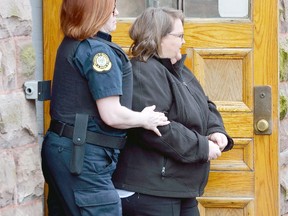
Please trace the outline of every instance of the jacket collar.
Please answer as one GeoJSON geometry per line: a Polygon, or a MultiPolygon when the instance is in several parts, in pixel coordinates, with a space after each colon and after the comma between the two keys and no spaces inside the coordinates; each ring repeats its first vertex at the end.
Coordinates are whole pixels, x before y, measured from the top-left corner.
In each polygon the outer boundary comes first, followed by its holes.
{"type": "Polygon", "coordinates": [[[184,66],[184,63],[187,56],[187,54],[183,54],[181,59],[179,60],[174,64],[172,64],[169,58],[159,58],[155,56],[153,57],[158,61],[164,66],[173,74],[176,76],[179,76],[181,73],[184,66]]]}

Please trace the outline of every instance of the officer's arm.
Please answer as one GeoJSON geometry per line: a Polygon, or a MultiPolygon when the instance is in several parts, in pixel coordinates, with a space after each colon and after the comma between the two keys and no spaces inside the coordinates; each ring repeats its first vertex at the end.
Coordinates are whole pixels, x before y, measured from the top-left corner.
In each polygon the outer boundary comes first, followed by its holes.
{"type": "Polygon", "coordinates": [[[97,106],[102,120],[108,125],[115,128],[122,129],[126,129],[136,127],[142,127],[146,129],[154,131],[157,135],[161,135],[156,126],[161,126],[166,125],[170,123],[164,114],[159,112],[154,112],[155,106],[146,107],[140,112],[136,112],[129,109],[121,105],[119,100],[119,96],[111,96],[109,97],[103,98],[96,101],[97,106]]]}

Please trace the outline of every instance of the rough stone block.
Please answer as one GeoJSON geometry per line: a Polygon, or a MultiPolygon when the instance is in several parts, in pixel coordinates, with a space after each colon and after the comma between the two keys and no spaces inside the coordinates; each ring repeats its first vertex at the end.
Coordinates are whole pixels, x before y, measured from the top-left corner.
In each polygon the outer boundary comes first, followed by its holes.
{"type": "Polygon", "coordinates": [[[1,0],[0,15],[0,16],[5,18],[10,17],[18,17],[22,20],[31,20],[32,16],[31,8],[30,4],[30,0],[1,0]]]}
{"type": "Polygon", "coordinates": [[[17,174],[17,195],[18,203],[20,204],[23,202],[31,201],[36,197],[41,197],[44,192],[44,179],[41,170],[41,163],[39,146],[40,145],[36,144],[28,147],[22,147],[15,149],[14,155],[15,155],[16,166],[17,174]]]}
{"type": "Polygon", "coordinates": [[[25,100],[24,90],[23,92],[17,92],[7,95],[0,95],[0,146],[3,148],[10,148],[18,146],[21,146],[37,142],[37,126],[36,115],[35,100],[25,100]]]}
{"type": "Polygon", "coordinates": [[[25,81],[35,79],[36,61],[35,50],[34,50],[31,37],[23,37],[21,38],[16,40],[16,46],[17,66],[16,70],[17,74],[17,84],[16,88],[22,88],[23,85],[25,81]]]}
{"type": "Polygon", "coordinates": [[[5,40],[0,40],[0,92],[6,90],[15,89],[16,83],[16,66],[17,68],[16,61],[16,49],[15,44],[12,39],[9,39],[5,40]]]}
{"type": "Polygon", "coordinates": [[[18,205],[12,206],[10,207],[12,208],[0,209],[0,215],[3,216],[42,216],[44,215],[44,211],[42,202],[43,201],[38,199],[33,202],[25,204],[27,205],[16,206],[18,205]]]}
{"type": "MultiPolygon", "coordinates": [[[[286,113],[286,117],[282,120],[280,122],[279,128],[280,146],[280,152],[287,150],[288,150],[288,116],[286,113]]],[[[288,82],[281,82],[279,87],[281,90],[281,94],[286,96],[287,98],[288,96],[288,82]]]]}
{"type": "Polygon", "coordinates": [[[0,149],[0,162],[1,166],[0,173],[0,208],[13,204],[15,201],[15,193],[17,186],[16,166],[14,160],[14,158],[12,152],[13,151],[0,149]]]}

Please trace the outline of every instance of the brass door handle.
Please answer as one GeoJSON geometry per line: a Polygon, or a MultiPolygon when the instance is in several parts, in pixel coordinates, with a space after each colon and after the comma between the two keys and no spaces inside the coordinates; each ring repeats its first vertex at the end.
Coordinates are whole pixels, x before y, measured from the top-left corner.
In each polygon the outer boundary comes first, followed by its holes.
{"type": "Polygon", "coordinates": [[[258,131],[263,132],[267,131],[269,128],[269,124],[267,120],[263,119],[259,120],[256,124],[256,127],[258,131]]]}

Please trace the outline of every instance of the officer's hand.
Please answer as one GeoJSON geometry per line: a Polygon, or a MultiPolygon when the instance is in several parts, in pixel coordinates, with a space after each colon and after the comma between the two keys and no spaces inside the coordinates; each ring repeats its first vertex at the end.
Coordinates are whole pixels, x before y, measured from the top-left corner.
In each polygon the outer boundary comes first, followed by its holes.
{"type": "Polygon", "coordinates": [[[160,126],[168,125],[170,122],[164,113],[154,111],[156,107],[154,104],[153,106],[145,107],[141,112],[143,115],[144,123],[143,127],[146,129],[154,131],[158,136],[161,136],[161,134],[157,127],[160,126]]]}

